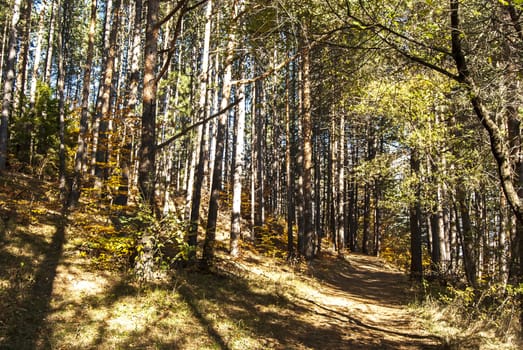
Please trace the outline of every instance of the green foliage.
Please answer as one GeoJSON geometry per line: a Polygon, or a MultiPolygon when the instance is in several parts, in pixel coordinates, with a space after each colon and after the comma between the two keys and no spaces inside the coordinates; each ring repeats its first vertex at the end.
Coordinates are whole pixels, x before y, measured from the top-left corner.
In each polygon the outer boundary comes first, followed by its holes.
{"type": "Polygon", "coordinates": [[[257,235],[259,238],[259,242],[257,246],[263,253],[264,255],[272,257],[284,258],[287,254],[286,237],[284,237],[284,228],[286,224],[283,218],[268,217],[264,225],[257,228],[257,235]]]}
{"type": "MultiPolygon", "coordinates": [[[[192,112],[192,108],[190,96],[191,94],[191,77],[182,72],[174,71],[171,72],[159,82],[159,99],[161,100],[168,91],[177,89],[177,98],[173,92],[170,99],[169,105],[175,115],[184,116],[188,118],[192,112]]],[[[171,109],[167,115],[158,115],[158,123],[167,123],[173,120],[171,109]]]]}
{"type": "Polygon", "coordinates": [[[519,332],[518,317],[520,310],[520,301],[523,294],[523,284],[515,285],[507,285],[500,283],[493,284],[476,289],[471,287],[459,288],[451,286],[442,287],[438,285],[426,283],[425,289],[428,294],[428,302],[437,302],[442,314],[442,318],[446,320],[448,326],[462,330],[465,334],[471,333],[494,332],[496,337],[503,341],[507,341],[519,332]]]}
{"type": "Polygon", "coordinates": [[[195,248],[189,246],[185,239],[185,223],[180,220],[174,215],[167,215],[161,218],[156,218],[147,206],[141,205],[134,216],[119,219],[122,224],[121,232],[127,236],[133,238],[135,252],[139,255],[145,248],[141,240],[144,237],[149,237],[152,241],[153,247],[152,247],[156,265],[161,268],[168,268],[180,261],[187,261],[195,248]]]}
{"type": "MultiPolygon", "coordinates": [[[[42,82],[38,82],[37,86],[36,97],[34,106],[27,106],[20,114],[13,117],[13,121],[11,129],[11,140],[10,144],[11,152],[17,160],[26,166],[28,171],[35,171],[41,175],[54,176],[57,172],[59,142],[59,102],[55,95],[54,90],[48,85],[42,82]]],[[[69,136],[72,124],[72,120],[66,117],[66,131],[69,136]]],[[[66,141],[69,148],[73,147],[74,141],[70,136],[66,141]]],[[[66,110],[66,116],[71,112],[66,110]]]]}
{"type": "Polygon", "coordinates": [[[109,270],[114,270],[112,269],[121,270],[125,269],[129,266],[129,262],[134,253],[134,247],[135,245],[133,237],[129,237],[114,235],[101,235],[94,238],[94,240],[87,243],[87,247],[92,251],[98,252],[93,256],[92,260],[98,268],[109,270]]]}

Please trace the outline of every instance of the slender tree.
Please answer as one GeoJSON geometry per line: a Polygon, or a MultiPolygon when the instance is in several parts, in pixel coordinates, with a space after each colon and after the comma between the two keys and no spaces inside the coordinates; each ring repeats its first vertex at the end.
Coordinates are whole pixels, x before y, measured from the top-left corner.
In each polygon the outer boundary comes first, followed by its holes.
{"type": "MultiPolygon", "coordinates": [[[[211,195],[210,197],[205,239],[203,249],[202,263],[207,267],[211,265],[214,258],[214,251],[215,239],[218,215],[220,192],[222,188],[223,172],[223,162],[225,143],[225,135],[227,119],[227,114],[223,113],[218,118],[218,122],[216,134],[216,142],[214,162],[212,177],[211,195]]],[[[232,9],[232,19],[236,25],[232,25],[228,37],[225,61],[225,70],[223,78],[222,92],[220,110],[225,110],[228,105],[231,94],[232,82],[232,69],[235,57],[235,50],[237,43],[237,35],[236,31],[237,27],[238,15],[244,2],[237,2],[232,9]]]]}
{"type": "Polygon", "coordinates": [[[86,165],[87,141],[89,114],[89,102],[91,83],[91,76],[94,54],[95,33],[97,16],[97,0],[91,0],[88,40],[86,56],[86,60],[84,68],[82,91],[81,111],[77,144],[74,167],[74,175],[70,190],[70,198],[69,200],[71,205],[76,205],[79,200],[83,175],[83,171],[86,165]]]}
{"type": "Polygon", "coordinates": [[[13,5],[8,44],[7,57],[5,69],[5,77],[3,90],[2,111],[0,123],[0,171],[5,170],[6,169],[7,157],[8,139],[9,135],[8,130],[10,116],[13,111],[13,91],[14,87],[16,62],[18,33],[18,23],[20,19],[20,10],[21,0],[15,0],[13,5]]]}

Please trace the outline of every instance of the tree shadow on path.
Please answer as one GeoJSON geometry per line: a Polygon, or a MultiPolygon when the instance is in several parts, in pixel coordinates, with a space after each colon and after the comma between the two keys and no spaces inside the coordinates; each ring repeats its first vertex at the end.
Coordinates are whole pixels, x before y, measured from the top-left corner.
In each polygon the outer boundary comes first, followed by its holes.
{"type": "Polygon", "coordinates": [[[300,298],[301,302],[315,309],[316,314],[339,322],[348,324],[355,334],[365,334],[371,338],[381,339],[381,344],[375,348],[393,349],[397,348],[436,349],[445,349],[444,340],[437,336],[426,334],[417,326],[411,325],[412,319],[405,310],[407,304],[413,300],[414,296],[409,290],[410,284],[407,276],[399,271],[385,266],[377,258],[354,254],[350,254],[348,258],[340,258],[333,256],[327,256],[323,257],[309,266],[308,273],[328,288],[322,289],[322,294],[332,297],[347,300],[347,304],[331,305],[306,298],[300,298]]]}
{"type": "Polygon", "coordinates": [[[220,320],[227,320],[241,326],[241,332],[264,344],[264,348],[271,349],[339,349],[336,344],[343,344],[342,332],[330,326],[317,324],[311,317],[310,310],[302,306],[295,304],[285,296],[276,292],[271,288],[266,289],[261,286],[255,286],[239,276],[230,276],[217,273],[205,275],[192,273],[185,276],[183,285],[177,289],[181,294],[200,324],[214,341],[217,348],[225,350],[239,346],[234,344],[235,340],[241,334],[231,334],[223,331],[224,324],[220,324],[220,320]]]}
{"type": "Polygon", "coordinates": [[[8,288],[2,290],[2,298],[7,298],[0,304],[9,303],[0,318],[0,348],[5,349],[29,350],[36,349],[52,349],[47,335],[52,331],[46,328],[46,318],[49,314],[54,281],[65,241],[65,231],[66,221],[63,216],[57,214],[46,218],[54,223],[56,229],[49,244],[43,237],[21,232],[12,233],[22,240],[15,243],[23,247],[26,252],[28,248],[34,256],[17,255],[4,249],[0,250],[0,261],[5,269],[0,275],[3,279],[8,278],[11,282],[8,288]]]}

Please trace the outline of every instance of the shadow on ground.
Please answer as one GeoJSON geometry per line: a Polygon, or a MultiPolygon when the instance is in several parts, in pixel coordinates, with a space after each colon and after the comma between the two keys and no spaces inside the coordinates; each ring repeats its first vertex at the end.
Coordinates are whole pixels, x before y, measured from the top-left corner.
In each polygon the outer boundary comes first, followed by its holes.
{"type": "Polygon", "coordinates": [[[6,244],[11,237],[14,241],[12,245],[4,244],[0,251],[0,264],[2,268],[0,275],[2,282],[0,307],[3,311],[0,317],[0,348],[7,349],[47,349],[51,347],[46,336],[48,331],[45,324],[45,320],[50,311],[50,304],[57,267],[60,260],[65,239],[65,226],[60,217],[46,218],[55,222],[55,231],[50,242],[46,241],[45,236],[38,236],[29,232],[16,232],[3,239],[6,244]]]}
{"type": "MultiPolygon", "coordinates": [[[[125,278],[126,274],[109,273],[110,277],[102,277],[102,271],[86,271],[77,254],[64,245],[66,223],[59,214],[49,211],[24,208],[23,203],[15,203],[10,209],[15,209],[0,232],[0,349],[131,349],[391,349],[439,349],[437,339],[407,333],[400,330],[369,322],[361,314],[330,306],[312,297],[295,295],[285,290],[293,286],[267,278],[255,278],[247,273],[218,267],[211,273],[184,270],[174,272],[172,279],[165,278],[147,286],[141,286],[125,278]]],[[[369,260],[352,264],[346,260],[329,258],[312,263],[308,275],[321,282],[317,289],[328,288],[339,294],[366,302],[400,307],[405,301],[402,276],[393,272],[389,274],[369,260]]]]}

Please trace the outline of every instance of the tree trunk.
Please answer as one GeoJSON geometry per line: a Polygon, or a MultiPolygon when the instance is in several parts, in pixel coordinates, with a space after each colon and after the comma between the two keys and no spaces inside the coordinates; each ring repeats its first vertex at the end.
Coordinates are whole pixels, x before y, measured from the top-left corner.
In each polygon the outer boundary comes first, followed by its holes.
{"type": "Polygon", "coordinates": [[[286,81],[285,118],[286,117],[285,123],[286,143],[285,155],[286,171],[287,205],[287,259],[289,260],[294,258],[295,251],[294,250],[294,240],[293,227],[295,216],[294,196],[295,186],[293,167],[292,160],[294,155],[292,149],[291,121],[290,90],[289,78],[287,76],[286,81]]]}
{"type": "Polygon", "coordinates": [[[26,0],[22,12],[21,23],[23,23],[23,28],[20,29],[20,49],[18,57],[17,81],[15,85],[18,93],[15,103],[14,109],[18,115],[22,115],[26,96],[26,92],[25,88],[26,84],[29,50],[30,42],[30,33],[32,24],[31,19],[33,5],[33,1],[29,0],[26,0]]]}
{"type": "Polygon", "coordinates": [[[374,230],[374,248],[373,252],[375,256],[379,256],[381,247],[381,222],[382,216],[380,207],[381,191],[381,181],[375,179],[374,188],[374,226],[373,224],[374,230]]]}
{"type": "Polygon", "coordinates": [[[300,253],[308,260],[314,259],[315,250],[315,234],[312,220],[313,216],[312,207],[312,185],[313,181],[312,176],[312,124],[311,101],[310,59],[310,53],[309,49],[305,49],[302,56],[303,60],[302,64],[303,76],[303,104],[302,127],[303,163],[303,219],[303,244],[300,253]]]}
{"type": "Polygon", "coordinates": [[[159,27],[157,26],[159,11],[159,0],[148,0],[146,32],[144,55],[145,62],[144,67],[143,104],[141,135],[141,142],[139,154],[139,161],[138,180],[140,193],[144,202],[149,204],[152,210],[154,207],[155,159],[156,133],[156,108],[157,82],[156,74],[158,41],[159,27]]]}
{"type": "MultiPolygon", "coordinates": [[[[208,268],[212,264],[214,257],[214,251],[219,205],[220,194],[222,187],[222,170],[225,142],[225,133],[227,125],[227,117],[228,113],[222,113],[218,119],[214,164],[212,178],[211,196],[210,196],[208,216],[206,232],[203,250],[202,262],[204,267],[208,268]]],[[[236,45],[236,27],[234,24],[229,35],[226,52],[225,65],[225,72],[222,80],[223,84],[222,89],[222,97],[220,110],[224,110],[228,106],[231,93],[232,69],[234,58],[234,52],[236,45]]],[[[236,5],[234,10],[235,14],[240,11],[241,2],[236,5]]]]}
{"type": "Polygon", "coordinates": [[[112,15],[112,21],[108,17],[106,21],[111,24],[108,38],[106,38],[107,47],[106,58],[100,95],[99,108],[96,113],[99,121],[98,139],[94,156],[95,164],[95,188],[101,190],[109,175],[109,157],[113,117],[111,112],[111,108],[113,100],[113,79],[115,71],[115,65],[117,50],[117,34],[118,34],[121,0],[114,0],[111,11],[112,15]]]}
{"type": "Polygon", "coordinates": [[[410,228],[411,237],[410,246],[411,257],[410,274],[411,279],[421,282],[423,275],[422,259],[421,220],[420,188],[419,180],[420,162],[418,152],[415,150],[411,150],[411,157],[410,161],[412,174],[416,177],[416,182],[414,190],[415,192],[415,201],[410,204],[409,212],[410,228]]]}
{"type": "MultiPolygon", "coordinates": [[[[242,193],[243,158],[244,149],[245,119],[245,101],[240,101],[235,124],[235,130],[236,140],[234,152],[234,162],[232,206],[231,232],[230,239],[230,254],[234,257],[238,256],[239,252],[239,240],[241,237],[241,215],[242,193]]],[[[243,100],[245,96],[245,88],[243,84],[238,87],[238,99],[243,100]]]]}
{"type": "Polygon", "coordinates": [[[70,2],[62,5],[61,22],[61,29],[59,34],[58,51],[58,66],[57,89],[59,101],[59,183],[60,197],[61,201],[66,201],[66,166],[65,133],[65,90],[64,92],[66,70],[65,69],[66,53],[68,49],[67,45],[68,41],[69,29],[67,23],[69,23],[70,2]]]}
{"type": "MultiPolygon", "coordinates": [[[[198,239],[198,229],[200,218],[200,210],[203,182],[204,182],[205,162],[206,135],[207,125],[203,124],[198,127],[196,138],[197,142],[195,147],[198,152],[193,152],[193,156],[191,160],[191,166],[187,189],[187,195],[186,199],[190,206],[190,223],[188,235],[188,242],[191,247],[196,247],[198,239]]],[[[206,116],[206,110],[208,109],[207,88],[209,80],[209,56],[212,21],[212,13],[213,5],[212,1],[208,1],[206,9],[206,19],[203,50],[202,55],[202,62],[199,91],[198,115],[200,120],[204,120],[206,116]]],[[[195,259],[195,254],[192,253],[191,259],[195,259]]]]}
{"type": "Polygon", "coordinates": [[[12,17],[10,27],[10,31],[8,43],[8,53],[5,70],[5,76],[3,92],[2,111],[0,122],[0,171],[6,170],[8,141],[8,126],[10,117],[12,112],[13,102],[13,86],[15,78],[16,56],[16,46],[18,38],[18,33],[17,29],[20,18],[20,8],[21,0],[15,0],[12,11],[12,17]]]}
{"type": "Polygon", "coordinates": [[[477,287],[477,270],[475,252],[474,235],[472,222],[470,218],[469,208],[467,201],[466,194],[462,186],[458,186],[456,190],[456,198],[458,202],[461,219],[461,229],[460,240],[463,251],[463,255],[465,271],[469,284],[474,287],[477,287]]]}
{"type": "MultiPolygon", "coordinates": [[[[8,37],[8,32],[9,26],[4,24],[4,28],[2,34],[2,44],[0,54],[0,68],[3,72],[5,67],[4,66],[4,62],[7,55],[6,54],[6,48],[8,37]]],[[[0,86],[1,84],[2,86],[4,77],[3,74],[0,74],[0,86]]]]}
{"type": "Polygon", "coordinates": [[[265,134],[264,129],[264,122],[262,116],[263,99],[265,96],[263,93],[263,86],[262,81],[256,81],[255,85],[257,101],[253,115],[255,131],[253,135],[255,139],[254,146],[255,157],[252,162],[256,162],[254,175],[255,177],[255,200],[253,210],[254,208],[254,217],[255,237],[265,222],[265,197],[264,178],[265,174],[264,163],[264,138],[265,134]]]}
{"type": "Polygon", "coordinates": [[[56,0],[51,0],[50,11],[50,15],[48,29],[48,37],[46,50],[45,63],[45,68],[42,80],[50,85],[51,76],[51,72],[53,57],[54,42],[56,19],[56,0]]]}
{"type": "Polygon", "coordinates": [[[81,112],[79,127],[79,132],[77,142],[77,148],[74,167],[74,177],[72,181],[70,192],[69,204],[73,206],[77,204],[80,197],[84,167],[86,163],[87,141],[89,113],[89,102],[91,75],[94,53],[94,39],[96,27],[97,11],[97,0],[91,0],[91,9],[89,27],[88,43],[83,78],[81,112]]]}
{"type": "Polygon", "coordinates": [[[338,213],[336,221],[337,235],[337,246],[338,252],[342,252],[345,248],[345,226],[344,222],[345,220],[344,203],[345,187],[344,189],[345,179],[344,167],[345,159],[345,119],[343,115],[340,115],[339,125],[338,148],[339,146],[337,161],[337,200],[337,209],[338,213]]]}
{"type": "Polygon", "coordinates": [[[371,211],[371,192],[370,185],[366,183],[364,186],[364,192],[363,215],[363,223],[362,246],[362,253],[367,255],[370,253],[369,246],[370,231],[371,211]]]}
{"type": "MultiPolygon", "coordinates": [[[[36,45],[34,53],[34,58],[32,70],[30,88],[29,95],[29,109],[30,113],[34,113],[34,110],[36,102],[37,85],[39,80],[39,70],[41,62],[42,43],[44,38],[45,24],[45,16],[47,9],[44,3],[39,13],[38,32],[36,40],[36,45]]],[[[33,164],[34,142],[34,123],[31,119],[28,126],[29,138],[28,142],[29,152],[29,165],[32,169],[33,164]]]]}

